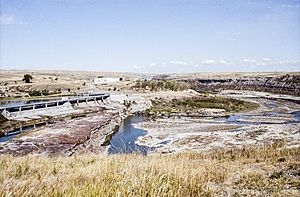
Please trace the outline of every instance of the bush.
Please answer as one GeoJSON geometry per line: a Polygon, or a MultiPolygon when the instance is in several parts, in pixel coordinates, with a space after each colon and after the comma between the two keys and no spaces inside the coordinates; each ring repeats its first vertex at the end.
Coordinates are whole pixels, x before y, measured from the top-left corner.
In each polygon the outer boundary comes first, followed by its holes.
{"type": "Polygon", "coordinates": [[[49,90],[45,89],[43,91],[42,89],[42,94],[45,95],[50,95],[49,90]]]}
{"type": "Polygon", "coordinates": [[[34,91],[29,91],[29,95],[32,96],[41,96],[42,95],[41,91],[37,90],[32,90],[34,91]]]}

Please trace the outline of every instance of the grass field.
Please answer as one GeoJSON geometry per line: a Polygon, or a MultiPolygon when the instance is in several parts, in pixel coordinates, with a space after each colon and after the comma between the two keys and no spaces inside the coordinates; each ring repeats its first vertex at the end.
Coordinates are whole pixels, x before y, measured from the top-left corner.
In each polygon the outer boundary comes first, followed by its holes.
{"type": "Polygon", "coordinates": [[[148,156],[134,155],[80,155],[72,157],[56,157],[36,156],[16,157],[5,155],[0,157],[0,196],[239,196],[243,195],[260,196],[266,195],[273,196],[299,196],[300,186],[299,174],[300,168],[300,148],[287,149],[284,142],[280,141],[273,144],[255,148],[250,147],[225,151],[217,150],[212,152],[198,153],[193,152],[170,155],[152,155],[148,156]]]}

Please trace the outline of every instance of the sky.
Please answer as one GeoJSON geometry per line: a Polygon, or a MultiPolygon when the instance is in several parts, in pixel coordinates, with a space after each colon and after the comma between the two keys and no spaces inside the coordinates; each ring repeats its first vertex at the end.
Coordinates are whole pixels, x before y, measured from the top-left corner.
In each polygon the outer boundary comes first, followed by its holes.
{"type": "Polygon", "coordinates": [[[0,69],[32,69],[55,70],[75,70],[150,73],[214,72],[295,71],[300,71],[300,0],[0,0],[0,69]]]}

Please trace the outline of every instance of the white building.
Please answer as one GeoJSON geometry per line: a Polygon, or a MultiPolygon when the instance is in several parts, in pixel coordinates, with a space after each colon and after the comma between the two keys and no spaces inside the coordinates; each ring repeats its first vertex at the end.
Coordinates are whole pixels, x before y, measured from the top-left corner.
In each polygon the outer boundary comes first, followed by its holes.
{"type": "Polygon", "coordinates": [[[120,78],[112,78],[106,77],[104,78],[95,78],[94,81],[95,84],[105,84],[114,83],[120,81],[120,78]]]}

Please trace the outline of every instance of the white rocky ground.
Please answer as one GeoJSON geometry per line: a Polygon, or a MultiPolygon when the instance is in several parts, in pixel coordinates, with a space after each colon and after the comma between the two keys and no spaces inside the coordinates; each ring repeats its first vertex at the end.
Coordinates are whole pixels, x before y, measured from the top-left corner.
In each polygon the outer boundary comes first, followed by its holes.
{"type": "Polygon", "coordinates": [[[286,140],[289,146],[300,146],[300,122],[292,113],[300,110],[300,105],[294,102],[281,99],[298,100],[300,98],[291,96],[278,98],[278,96],[267,93],[263,93],[239,91],[233,92],[223,92],[223,95],[252,101],[260,103],[261,107],[256,111],[240,114],[236,114],[228,119],[222,118],[217,119],[207,118],[164,118],[135,124],[134,126],[148,131],[146,135],[138,138],[137,144],[151,147],[155,147],[156,151],[166,153],[191,150],[200,151],[218,148],[224,148],[241,147],[245,145],[265,144],[275,140],[282,139],[286,140]]]}

